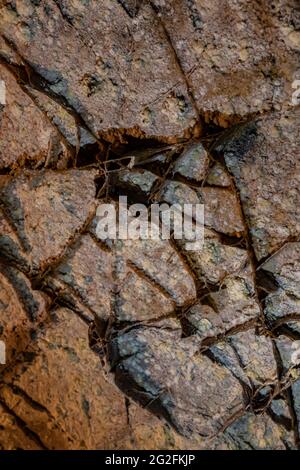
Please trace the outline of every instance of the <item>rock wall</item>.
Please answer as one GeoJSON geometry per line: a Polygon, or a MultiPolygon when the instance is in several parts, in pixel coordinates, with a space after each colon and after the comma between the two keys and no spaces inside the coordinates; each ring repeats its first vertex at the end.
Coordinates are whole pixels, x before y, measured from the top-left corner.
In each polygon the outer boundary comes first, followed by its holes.
{"type": "Polygon", "coordinates": [[[0,449],[298,449],[300,426],[300,112],[298,94],[300,79],[300,9],[297,0],[252,1],[230,0],[0,0],[0,340],[6,344],[6,362],[0,365],[0,449]],[[119,195],[127,195],[129,203],[205,204],[204,246],[189,252],[183,239],[100,241],[97,236],[97,209],[102,202],[116,204],[119,195]]]}

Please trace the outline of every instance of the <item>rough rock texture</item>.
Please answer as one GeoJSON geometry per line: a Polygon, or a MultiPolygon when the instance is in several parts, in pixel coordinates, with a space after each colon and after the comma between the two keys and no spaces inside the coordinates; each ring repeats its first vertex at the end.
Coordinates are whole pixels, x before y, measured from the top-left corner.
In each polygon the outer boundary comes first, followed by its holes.
{"type": "Polygon", "coordinates": [[[299,108],[297,100],[299,74],[300,16],[296,0],[267,2],[190,0],[178,1],[19,0],[0,2],[0,417],[0,449],[297,449],[300,444],[300,201],[299,108]],[[128,196],[128,204],[136,203],[130,219],[138,226],[139,203],[204,204],[204,243],[189,251],[186,237],[179,238],[172,232],[176,221],[171,220],[171,237],[152,239],[99,239],[100,205],[110,203],[118,216],[118,196],[128,196]]]}
{"type": "Polygon", "coordinates": [[[259,260],[275,252],[287,240],[298,239],[300,228],[299,197],[300,167],[300,139],[299,126],[300,112],[297,108],[283,113],[274,113],[236,129],[220,143],[218,149],[225,153],[226,162],[230,171],[234,176],[248,222],[255,252],[259,260]]]}
{"type": "Polygon", "coordinates": [[[239,117],[260,111],[285,108],[291,97],[293,80],[297,78],[300,46],[299,25],[299,8],[296,0],[290,2],[280,1],[265,3],[258,2],[250,3],[246,0],[213,0],[209,2],[205,0],[173,0],[168,2],[163,0],[154,0],[156,9],[176,53],[178,61],[186,76],[194,97],[196,104],[207,120],[212,119],[218,124],[227,126],[234,116],[239,117]]]}
{"type": "Polygon", "coordinates": [[[132,19],[118,1],[102,0],[100,9],[97,0],[86,2],[70,2],[46,0],[37,3],[26,0],[10,7],[10,3],[3,7],[0,25],[3,35],[8,41],[13,42],[19,56],[25,64],[29,64],[31,74],[42,82],[46,81],[48,90],[66,106],[80,115],[85,126],[96,134],[116,128],[137,129],[150,135],[162,135],[172,138],[194,128],[197,115],[188,94],[187,86],[174,57],[173,49],[166,40],[165,34],[154,11],[146,1],[142,6],[138,16],[132,19]],[[51,48],[51,54],[44,53],[51,48]]]}
{"type": "Polygon", "coordinates": [[[1,63],[0,66],[0,78],[5,84],[6,103],[0,113],[0,168],[9,168],[21,166],[26,162],[30,162],[33,167],[38,166],[40,162],[46,164],[54,158],[63,160],[67,155],[68,151],[61,140],[59,133],[55,127],[51,124],[47,118],[36,106],[29,97],[16,82],[11,72],[6,69],[1,63]]]}

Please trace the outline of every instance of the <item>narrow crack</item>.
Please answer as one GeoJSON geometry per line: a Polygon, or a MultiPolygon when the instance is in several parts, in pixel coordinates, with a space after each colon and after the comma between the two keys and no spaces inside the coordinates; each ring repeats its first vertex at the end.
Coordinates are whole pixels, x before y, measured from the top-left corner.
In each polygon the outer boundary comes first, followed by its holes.
{"type": "Polygon", "coordinates": [[[59,105],[74,118],[76,123],[91,134],[97,142],[102,143],[101,141],[91,128],[82,115],[78,113],[76,109],[72,106],[64,96],[58,94],[51,89],[51,84],[40,74],[33,67],[22,55],[13,41],[2,34],[2,37],[5,42],[17,55],[21,59],[22,65],[11,63],[2,53],[0,56],[0,62],[8,68],[14,75],[18,83],[23,85],[24,92],[27,87],[32,88],[42,93],[59,105]]]}
{"type": "Polygon", "coordinates": [[[2,399],[0,399],[0,403],[6,412],[14,418],[18,426],[29,439],[35,442],[38,446],[39,447],[44,450],[50,450],[44,443],[38,434],[32,430],[28,424],[23,419],[19,417],[15,411],[9,407],[7,405],[2,399]]]}
{"type": "MultiPolygon", "coordinates": [[[[298,427],[297,422],[297,416],[292,393],[289,383],[289,387],[285,387],[287,396],[287,402],[292,422],[292,429],[294,434],[295,442],[296,446],[300,449],[300,436],[298,427]]],[[[277,363],[278,377],[280,381],[284,376],[284,366],[282,361],[281,356],[275,341],[273,341],[273,345],[275,358],[277,363]]]]}
{"type": "Polygon", "coordinates": [[[155,13],[159,23],[160,24],[169,45],[173,55],[174,60],[186,86],[189,98],[195,111],[197,116],[197,120],[199,124],[202,123],[202,117],[197,105],[191,85],[182,65],[181,61],[177,53],[176,48],[174,45],[170,35],[166,27],[162,18],[159,14],[157,7],[150,0],[150,5],[155,13]]]}

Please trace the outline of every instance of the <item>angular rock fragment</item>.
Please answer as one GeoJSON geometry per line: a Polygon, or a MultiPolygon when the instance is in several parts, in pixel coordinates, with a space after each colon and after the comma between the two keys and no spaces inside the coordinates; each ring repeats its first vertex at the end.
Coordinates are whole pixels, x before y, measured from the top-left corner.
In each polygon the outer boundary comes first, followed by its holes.
{"type": "Polygon", "coordinates": [[[222,288],[217,292],[212,292],[210,295],[213,307],[222,314],[223,321],[233,327],[245,322],[256,319],[260,312],[260,308],[256,299],[253,280],[251,270],[248,265],[243,271],[235,275],[229,276],[223,281],[222,288]]]}
{"type": "Polygon", "coordinates": [[[300,242],[291,242],[286,244],[265,262],[259,267],[264,271],[266,271],[272,275],[277,285],[288,293],[295,295],[300,297],[300,289],[299,285],[300,281],[300,242]]]}
{"type": "Polygon", "coordinates": [[[244,371],[238,356],[236,352],[230,343],[230,336],[227,341],[227,337],[224,341],[221,341],[212,346],[206,351],[206,355],[211,359],[220,365],[225,367],[240,381],[246,392],[246,389],[250,397],[253,392],[253,386],[250,379],[244,371]]]}
{"type": "Polygon", "coordinates": [[[227,428],[216,447],[216,449],[231,450],[287,450],[285,449],[295,450],[295,446],[292,432],[287,430],[284,426],[276,424],[267,414],[256,415],[251,413],[249,413],[240,418],[227,428]]]}
{"type": "Polygon", "coordinates": [[[119,240],[116,249],[117,255],[122,257],[130,263],[150,280],[155,285],[160,289],[165,292],[170,299],[173,299],[178,306],[182,306],[195,299],[196,295],[196,290],[194,280],[181,257],[168,240],[119,240]]]}
{"type": "Polygon", "coordinates": [[[201,303],[195,304],[184,316],[187,330],[199,336],[202,340],[220,336],[237,327],[250,322],[255,322],[258,318],[260,314],[260,310],[259,305],[255,297],[253,282],[249,268],[248,267],[237,274],[232,274],[231,276],[225,277],[219,290],[206,295],[201,303]]]}
{"type": "Polygon", "coordinates": [[[146,278],[139,275],[131,269],[128,270],[124,278],[121,282],[116,295],[115,304],[115,314],[118,321],[147,321],[171,314],[175,308],[175,303],[171,301],[169,297],[162,292],[146,278]]]}
{"type": "Polygon", "coordinates": [[[292,420],[290,411],[287,402],[282,398],[277,398],[273,400],[272,401],[268,410],[271,416],[274,421],[284,425],[287,429],[292,429],[292,420]]]}
{"type": "Polygon", "coordinates": [[[265,300],[265,306],[264,313],[270,327],[276,327],[276,325],[284,323],[295,318],[299,318],[300,314],[300,301],[297,296],[290,295],[281,289],[278,289],[278,291],[268,295],[265,300]]]}
{"type": "Polygon", "coordinates": [[[154,186],[159,180],[157,176],[150,172],[145,170],[137,171],[123,170],[117,173],[116,182],[120,189],[126,190],[127,194],[132,191],[134,196],[139,195],[145,195],[149,197],[154,186]]]}
{"type": "Polygon", "coordinates": [[[291,405],[293,409],[295,415],[297,431],[298,435],[298,440],[299,442],[300,430],[300,371],[299,367],[300,363],[300,341],[292,341],[284,336],[280,336],[276,341],[276,344],[281,362],[282,376],[282,381],[284,381],[288,384],[290,384],[290,395],[291,405]]]}
{"type": "Polygon", "coordinates": [[[286,320],[300,318],[300,291],[299,287],[300,275],[300,244],[296,242],[284,244],[284,246],[260,266],[260,270],[267,273],[272,278],[275,283],[276,289],[265,298],[265,315],[268,322],[272,325],[277,322],[281,324],[286,320]]]}
{"type": "MultiPolygon", "coordinates": [[[[82,148],[88,145],[93,144],[97,141],[95,139],[92,135],[85,127],[81,127],[76,121],[75,116],[54,100],[50,98],[45,94],[27,85],[26,90],[33,100],[38,106],[47,116],[52,123],[58,130],[62,137],[62,139],[66,141],[66,145],[69,145],[71,156],[75,154],[75,149],[78,145],[82,148]]],[[[57,168],[64,168],[63,165],[67,162],[61,161],[57,161],[57,168]]]]}
{"type": "MultiPolygon", "coordinates": [[[[101,249],[89,235],[83,235],[79,241],[66,255],[60,264],[54,270],[51,276],[60,281],[79,297],[84,304],[101,320],[107,321],[111,314],[111,297],[113,293],[114,285],[114,281],[112,271],[113,267],[112,262],[112,256],[109,251],[101,249]]],[[[45,282],[47,285],[47,278],[45,282]]]]}
{"type": "Polygon", "coordinates": [[[183,204],[200,204],[201,202],[200,198],[195,190],[183,183],[175,181],[167,181],[163,187],[160,196],[161,201],[166,202],[171,205],[175,204],[179,204],[183,207],[183,204]]]}
{"type": "Polygon", "coordinates": [[[276,251],[286,241],[290,239],[297,239],[300,233],[300,203],[299,194],[300,172],[299,144],[300,140],[299,125],[300,114],[299,109],[295,108],[283,113],[274,113],[242,127],[238,127],[232,131],[218,147],[219,151],[224,152],[226,163],[230,171],[234,176],[250,231],[256,256],[260,260],[276,251]]]}
{"type": "Polygon", "coordinates": [[[34,167],[46,165],[53,157],[57,160],[62,159],[66,159],[70,156],[68,150],[62,141],[60,134],[43,113],[17,83],[13,75],[0,63],[0,81],[4,83],[5,91],[5,103],[0,114],[0,169],[4,168],[9,169],[16,168],[27,163],[34,167]]]}
{"type": "Polygon", "coordinates": [[[222,282],[227,276],[240,273],[246,265],[248,260],[248,254],[246,250],[233,246],[222,244],[219,236],[209,229],[205,229],[204,234],[204,243],[202,248],[198,250],[186,250],[185,239],[181,240],[176,240],[176,242],[182,251],[197,275],[197,278],[204,284],[217,284],[222,282]]]}
{"type": "Polygon", "coordinates": [[[212,186],[228,187],[231,186],[231,180],[229,176],[223,167],[220,163],[216,163],[210,170],[206,179],[206,183],[212,186]]]}
{"type": "Polygon", "coordinates": [[[241,386],[231,373],[224,368],[215,364],[204,356],[197,354],[197,344],[180,338],[177,330],[170,330],[155,328],[138,328],[126,333],[121,334],[111,342],[111,358],[112,364],[115,369],[116,381],[120,388],[158,414],[167,417],[176,429],[184,435],[199,434],[203,436],[209,436],[216,433],[228,419],[243,407],[243,394],[241,386]]]}
{"type": "Polygon", "coordinates": [[[44,270],[50,262],[62,255],[67,245],[78,231],[82,229],[92,215],[95,205],[94,199],[95,191],[94,181],[95,171],[71,170],[64,172],[57,172],[49,170],[43,171],[26,171],[16,177],[2,177],[0,189],[0,195],[5,212],[20,240],[31,268],[32,272],[36,274],[39,270],[44,270]]]}
{"type": "MultiPolygon", "coordinates": [[[[75,290],[64,281],[62,275],[61,280],[58,275],[58,277],[54,277],[56,273],[53,270],[53,273],[48,273],[43,279],[41,284],[41,288],[49,294],[52,298],[54,297],[58,304],[65,306],[76,313],[87,322],[92,322],[95,317],[93,312],[85,302],[77,295],[75,290]]],[[[106,311],[105,314],[106,317],[106,311]]]]}
{"type": "Polygon", "coordinates": [[[209,158],[207,153],[202,144],[198,142],[199,143],[193,143],[189,145],[178,159],[175,164],[173,170],[174,174],[178,174],[190,180],[194,180],[198,182],[202,181],[205,177],[207,172],[209,162],[209,158]]]}
{"type": "Polygon", "coordinates": [[[44,85],[47,93],[58,98],[65,107],[69,108],[78,115],[85,126],[95,133],[106,131],[113,136],[115,131],[121,135],[124,128],[134,135],[164,136],[170,140],[191,135],[197,116],[189,97],[186,84],[173,57],[173,52],[150,5],[146,2],[142,6],[134,21],[119,2],[103,1],[99,10],[98,2],[94,1],[88,3],[76,2],[59,3],[48,0],[37,4],[28,0],[23,5],[15,5],[15,11],[7,5],[2,7],[0,28],[9,41],[13,42],[19,53],[29,65],[33,75],[37,75],[44,85]]]}
{"type": "Polygon", "coordinates": [[[239,361],[244,371],[254,385],[275,381],[277,380],[277,364],[274,355],[272,343],[271,339],[265,336],[255,334],[254,330],[250,330],[238,333],[230,338],[230,344],[235,351],[239,359],[239,361]]]}
{"type": "Polygon", "coordinates": [[[256,335],[254,330],[247,330],[228,337],[224,342],[218,343],[210,348],[209,355],[215,359],[218,363],[226,367],[238,378],[252,389],[261,388],[265,384],[273,383],[276,384],[277,380],[277,364],[273,352],[272,341],[266,337],[256,335]]]}
{"type": "Polygon", "coordinates": [[[300,341],[292,341],[288,338],[284,336],[280,336],[276,341],[276,345],[278,349],[281,361],[282,367],[282,375],[291,374],[292,380],[300,376],[300,372],[297,368],[300,363],[300,341]]]}
{"type": "Polygon", "coordinates": [[[4,342],[5,346],[5,363],[1,362],[0,371],[11,365],[18,355],[21,352],[30,344],[35,341],[37,330],[47,318],[48,299],[44,295],[37,291],[32,290],[28,281],[25,276],[14,268],[0,264],[0,340],[4,342]]]}
{"type": "Polygon", "coordinates": [[[28,430],[22,428],[20,424],[17,419],[4,408],[2,404],[0,404],[0,450],[39,450],[43,449],[42,445],[36,441],[32,435],[29,435],[28,430]]]}
{"type": "Polygon", "coordinates": [[[127,422],[124,402],[123,398],[114,387],[104,380],[101,370],[101,365],[97,357],[89,349],[87,339],[87,325],[72,312],[66,309],[60,309],[55,312],[56,318],[44,334],[40,334],[38,339],[37,348],[31,362],[22,364],[16,368],[11,376],[6,376],[5,383],[0,389],[0,394],[9,409],[13,409],[15,414],[24,422],[29,430],[38,435],[43,445],[50,449],[77,449],[114,448],[127,430],[127,422]]]}
{"type": "Polygon", "coordinates": [[[197,190],[201,198],[201,201],[204,205],[204,220],[206,226],[212,228],[218,232],[233,236],[239,237],[243,234],[245,229],[238,201],[234,193],[227,189],[207,187],[197,190]]]}
{"type": "Polygon", "coordinates": [[[167,181],[162,189],[161,196],[161,200],[171,204],[178,204],[182,206],[185,204],[204,204],[204,221],[206,226],[215,230],[218,232],[237,237],[241,236],[245,230],[237,198],[231,191],[227,189],[207,187],[194,189],[183,183],[175,181],[167,181]]]}

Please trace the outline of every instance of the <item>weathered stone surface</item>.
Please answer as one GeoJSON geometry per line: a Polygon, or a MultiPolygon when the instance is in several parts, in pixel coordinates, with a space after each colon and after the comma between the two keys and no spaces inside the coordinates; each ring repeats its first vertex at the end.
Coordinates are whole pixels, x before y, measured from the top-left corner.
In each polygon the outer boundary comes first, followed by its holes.
{"type": "Polygon", "coordinates": [[[280,398],[273,399],[268,410],[272,417],[275,422],[277,421],[278,422],[284,424],[287,429],[291,429],[292,427],[292,422],[290,410],[287,403],[284,399],[280,398]]]}
{"type": "Polygon", "coordinates": [[[291,102],[292,84],[298,73],[300,42],[298,27],[299,16],[296,1],[271,4],[260,3],[250,4],[247,0],[223,1],[214,0],[209,2],[205,0],[182,1],[176,0],[169,2],[154,0],[162,22],[167,30],[179,61],[189,83],[199,109],[209,122],[210,118],[217,124],[225,127],[237,117],[288,106],[291,102]]]}
{"type": "Polygon", "coordinates": [[[2,404],[0,404],[0,450],[41,450],[42,446],[34,440],[34,438],[29,436],[27,431],[22,429],[18,424],[18,420],[9,413],[4,409],[2,404]]]}
{"type": "Polygon", "coordinates": [[[198,440],[187,439],[173,431],[167,424],[163,424],[163,422],[146,410],[140,407],[133,402],[130,402],[129,411],[128,409],[130,426],[129,428],[130,432],[125,432],[119,444],[118,449],[132,449],[149,450],[149,448],[158,450],[177,449],[195,450],[199,449],[199,444],[198,440]]]}
{"type": "Polygon", "coordinates": [[[205,207],[205,225],[212,228],[217,231],[232,236],[241,236],[244,231],[244,226],[237,198],[234,193],[226,189],[205,187],[198,191],[201,197],[201,201],[205,207]]]}
{"type": "Polygon", "coordinates": [[[206,179],[206,183],[213,186],[227,187],[231,185],[231,180],[229,176],[222,165],[220,163],[216,163],[210,170],[206,179]]]}
{"type": "Polygon", "coordinates": [[[227,165],[235,178],[249,227],[256,256],[259,260],[277,250],[284,242],[299,236],[300,230],[299,192],[300,172],[299,144],[300,140],[299,127],[300,110],[296,108],[285,113],[277,113],[269,115],[255,122],[236,130],[219,146],[219,150],[224,152],[227,165]]]}
{"type": "MultiPolygon", "coordinates": [[[[25,88],[33,100],[57,129],[66,145],[69,145],[69,150],[72,155],[68,155],[74,159],[75,148],[78,146],[83,147],[89,144],[94,144],[96,141],[92,135],[86,128],[79,125],[76,121],[76,117],[71,112],[43,93],[27,85],[25,88]]],[[[56,163],[57,168],[65,168],[66,162],[61,158],[56,163]]],[[[52,155],[52,161],[56,161],[52,155]]]]}
{"type": "Polygon", "coordinates": [[[300,296],[300,289],[299,285],[300,279],[300,242],[286,243],[276,254],[272,256],[264,263],[259,268],[273,275],[277,284],[285,291],[296,296],[300,296]]]}
{"type": "Polygon", "coordinates": [[[115,303],[115,314],[118,320],[123,321],[145,321],[165,316],[172,313],[175,308],[175,303],[171,301],[169,297],[161,291],[146,278],[139,275],[129,268],[126,273],[123,280],[120,279],[120,286],[117,293],[115,303]]]}
{"type": "Polygon", "coordinates": [[[300,359],[300,341],[292,341],[284,336],[280,336],[276,341],[276,345],[278,352],[280,356],[282,373],[282,379],[285,379],[290,386],[290,395],[291,405],[293,409],[296,419],[297,434],[299,440],[300,430],[300,373],[299,369],[300,359]]]}
{"type": "Polygon", "coordinates": [[[138,129],[150,135],[172,138],[186,134],[188,129],[192,129],[196,122],[196,114],[188,95],[186,84],[174,59],[173,52],[159,23],[154,12],[147,2],[142,5],[138,15],[133,20],[119,2],[104,0],[99,9],[98,2],[94,0],[86,4],[79,2],[55,2],[48,0],[36,4],[28,0],[20,4],[16,4],[15,10],[3,5],[0,26],[2,31],[8,39],[14,42],[19,52],[31,66],[46,82],[46,89],[57,95],[69,106],[79,114],[94,133],[126,128],[129,133],[139,133],[138,129]]]}
{"type": "Polygon", "coordinates": [[[266,319],[271,327],[279,323],[283,323],[294,318],[298,318],[300,314],[300,303],[299,298],[288,295],[283,291],[279,289],[278,291],[274,293],[267,296],[265,300],[265,307],[264,311],[266,319]]]}
{"type": "Polygon", "coordinates": [[[178,173],[180,175],[191,180],[199,181],[204,180],[207,172],[209,162],[209,158],[207,153],[201,143],[192,143],[186,148],[180,157],[176,162],[173,170],[174,174],[178,173]]]}
{"type": "Polygon", "coordinates": [[[75,449],[99,449],[146,448],[165,448],[188,447],[189,443],[177,435],[162,422],[150,415],[148,411],[139,409],[133,404],[129,404],[129,415],[128,417],[124,398],[117,389],[104,378],[98,358],[88,347],[87,338],[88,326],[69,309],[59,309],[52,314],[53,318],[52,323],[46,331],[38,335],[37,346],[28,353],[25,361],[14,369],[14,373],[6,375],[0,389],[1,399],[5,401],[8,410],[14,410],[15,420],[9,413],[1,412],[0,447],[9,448],[22,447],[26,448],[75,449]],[[27,436],[15,424],[16,419],[21,421],[30,435],[38,436],[38,443],[27,436]],[[14,425],[16,430],[15,438],[11,435],[14,425]]]}
{"type": "Polygon", "coordinates": [[[10,262],[10,263],[18,265],[21,269],[21,270],[26,272],[30,271],[30,265],[25,252],[18,237],[16,233],[13,229],[12,223],[8,221],[8,218],[6,218],[4,213],[0,208],[0,242],[1,256],[10,262]]]}
{"type": "Polygon", "coordinates": [[[193,269],[197,274],[198,279],[205,284],[217,284],[222,282],[227,276],[239,273],[246,265],[248,258],[248,254],[246,250],[236,247],[223,244],[217,234],[208,229],[205,229],[204,234],[204,242],[203,247],[199,250],[187,250],[186,247],[185,240],[176,240],[176,242],[180,247],[193,269]]]}
{"type": "Polygon", "coordinates": [[[167,181],[162,189],[161,194],[161,200],[166,202],[170,204],[180,204],[181,206],[185,203],[190,204],[200,204],[201,202],[200,198],[195,189],[193,189],[187,185],[183,183],[175,181],[167,181]]]}
{"type": "Polygon", "coordinates": [[[197,348],[195,344],[179,337],[180,330],[171,331],[149,328],[139,328],[128,333],[120,334],[112,343],[111,350],[112,361],[115,366],[116,380],[120,387],[144,403],[148,403],[148,407],[163,416],[168,416],[173,425],[183,434],[188,435],[194,433],[206,436],[214,434],[239,409],[243,407],[242,389],[238,381],[225,369],[213,363],[206,357],[196,354],[197,348]]]}
{"type": "Polygon", "coordinates": [[[292,341],[284,336],[280,336],[276,341],[276,345],[278,349],[280,355],[282,366],[282,373],[285,375],[291,373],[292,378],[300,376],[300,374],[296,367],[300,364],[300,341],[292,341]]]}
{"type": "Polygon", "coordinates": [[[219,188],[207,187],[199,189],[193,189],[187,185],[176,181],[167,181],[162,189],[161,196],[161,200],[171,204],[180,204],[182,207],[184,203],[191,204],[204,204],[204,221],[206,226],[222,233],[232,236],[241,236],[245,229],[242,218],[238,201],[234,193],[227,189],[219,188]]]}
{"type": "Polygon", "coordinates": [[[163,290],[169,297],[175,301],[177,305],[181,306],[195,299],[196,293],[194,280],[181,257],[168,240],[148,240],[118,240],[114,249],[115,255],[123,258],[129,262],[143,274],[155,285],[163,290]]]}
{"type": "Polygon", "coordinates": [[[122,263],[122,270],[114,271],[114,267],[117,261],[115,253],[102,248],[88,235],[84,235],[78,244],[67,253],[62,261],[44,281],[54,293],[61,295],[64,286],[71,299],[73,293],[97,318],[105,323],[114,315],[119,321],[141,321],[148,320],[172,313],[175,307],[174,302],[143,274],[135,271],[122,263]]]}
{"type": "MultiPolygon", "coordinates": [[[[298,437],[300,434],[300,380],[296,380],[291,386],[291,392],[293,404],[294,409],[296,417],[296,422],[298,434],[298,437]]],[[[299,437],[298,439],[299,442],[299,437]]]]}
{"type": "Polygon", "coordinates": [[[257,302],[255,298],[254,285],[250,266],[248,265],[243,271],[235,275],[230,276],[225,279],[222,285],[222,290],[210,294],[213,302],[219,311],[230,312],[230,310],[235,313],[237,321],[242,316],[253,318],[258,314],[259,310],[257,302]]]}
{"type": "Polygon", "coordinates": [[[144,194],[148,196],[151,194],[151,191],[156,183],[160,180],[158,177],[149,171],[144,170],[138,171],[122,170],[117,175],[116,181],[120,188],[122,189],[126,188],[126,192],[129,190],[139,194],[140,193],[144,194]]]}
{"type": "Polygon", "coordinates": [[[12,364],[20,352],[24,350],[28,345],[35,340],[37,327],[41,327],[42,322],[46,320],[47,316],[46,312],[47,308],[47,298],[39,292],[31,289],[28,281],[24,275],[13,268],[0,264],[0,340],[4,342],[5,346],[5,364],[0,363],[0,372],[8,366],[12,364]]]}
{"type": "Polygon", "coordinates": [[[61,140],[60,134],[44,115],[40,109],[36,106],[32,100],[22,89],[17,83],[13,75],[0,63],[0,81],[4,82],[5,90],[5,105],[0,105],[3,109],[0,113],[0,169],[5,168],[12,168],[23,165],[26,161],[33,167],[47,164],[52,158],[59,159],[63,159],[68,157],[68,151],[61,140]]]}
{"type": "Polygon", "coordinates": [[[244,382],[251,385],[251,387],[258,387],[268,383],[277,382],[277,364],[273,352],[272,342],[270,338],[256,335],[254,329],[240,332],[226,338],[226,342],[216,344],[211,349],[214,358],[220,363],[231,370],[233,374],[240,378],[244,382]]]}
{"type": "Polygon", "coordinates": [[[239,419],[227,429],[217,445],[215,449],[224,450],[278,450],[295,449],[295,445],[293,441],[293,434],[285,429],[284,426],[276,425],[267,414],[260,415],[256,415],[249,413],[239,419]]]}
{"type": "Polygon", "coordinates": [[[26,171],[16,177],[3,176],[1,182],[0,193],[5,212],[16,232],[30,262],[32,271],[44,270],[49,262],[62,254],[66,246],[78,231],[82,229],[92,215],[95,206],[94,199],[95,192],[94,179],[95,173],[82,170],[72,170],[64,172],[56,172],[49,170],[39,171],[26,171]]]}
{"type": "Polygon", "coordinates": [[[110,253],[100,248],[89,235],[83,235],[79,242],[75,246],[71,248],[62,261],[55,269],[51,276],[59,280],[78,296],[91,310],[99,319],[108,320],[111,313],[111,297],[113,290],[112,263],[112,257],[110,253]]]}
{"type": "Polygon", "coordinates": [[[271,276],[277,287],[274,291],[267,296],[265,300],[265,315],[270,324],[277,323],[281,323],[289,319],[300,317],[300,291],[299,287],[300,273],[300,244],[296,242],[292,243],[287,243],[264,263],[259,268],[271,276]]]}
{"type": "Polygon", "coordinates": [[[230,338],[230,342],[238,357],[241,365],[243,369],[253,384],[263,384],[269,381],[277,381],[277,364],[273,352],[272,342],[270,338],[263,336],[259,336],[255,334],[254,330],[250,330],[244,332],[238,333],[230,338]]]}
{"type": "Polygon", "coordinates": [[[260,309],[255,297],[253,282],[248,267],[240,272],[240,274],[233,274],[225,278],[222,282],[221,288],[216,292],[212,292],[204,297],[203,303],[197,303],[189,310],[185,316],[188,331],[195,333],[202,339],[214,337],[224,334],[231,330],[248,322],[256,322],[260,313],[260,309]]]}
{"type": "MultiPolygon", "coordinates": [[[[98,358],[89,350],[87,340],[87,325],[72,312],[66,309],[60,309],[55,312],[53,322],[44,334],[39,334],[37,348],[32,353],[31,360],[22,364],[16,368],[13,374],[7,376],[0,389],[0,394],[9,409],[13,409],[15,415],[24,422],[28,430],[38,435],[43,446],[52,449],[73,449],[122,448],[122,441],[129,442],[127,437],[129,430],[124,399],[114,386],[105,381],[98,358]]],[[[1,413],[0,419],[8,433],[6,437],[0,431],[0,443],[7,448],[11,446],[36,448],[37,444],[28,441],[17,428],[18,434],[14,439],[10,436],[12,432],[12,418],[1,413]]],[[[149,425],[149,432],[157,446],[162,445],[164,433],[163,423],[151,418],[153,430],[149,425]]],[[[137,447],[140,439],[138,430],[135,436],[137,447]]],[[[144,411],[144,425],[150,416],[144,411]]],[[[135,419],[139,421],[139,412],[135,412],[135,419]]],[[[171,446],[164,437],[166,446],[171,446]]],[[[169,431],[170,437],[172,443],[172,431],[169,431]]]]}

